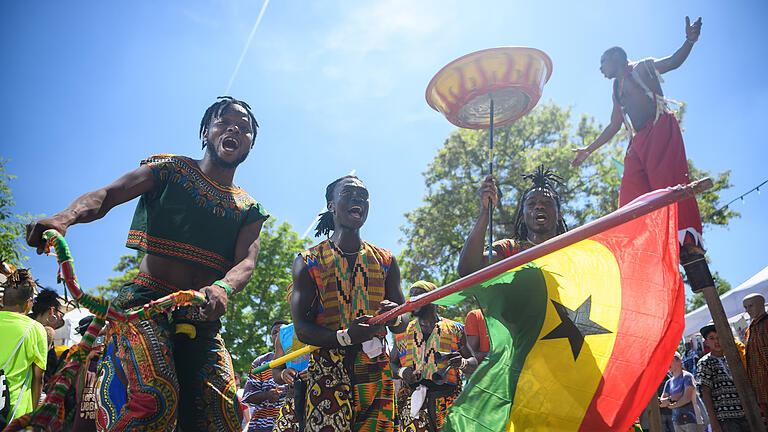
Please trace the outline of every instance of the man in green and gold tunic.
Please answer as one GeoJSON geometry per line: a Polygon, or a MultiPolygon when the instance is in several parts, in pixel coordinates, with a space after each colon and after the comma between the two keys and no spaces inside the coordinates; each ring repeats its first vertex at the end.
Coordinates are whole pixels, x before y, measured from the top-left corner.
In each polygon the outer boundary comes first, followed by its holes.
{"type": "Polygon", "coordinates": [[[235,170],[246,158],[254,143],[258,125],[247,103],[228,97],[222,97],[207,109],[200,124],[200,135],[205,153],[201,160],[167,154],[154,155],[142,161],[139,168],[124,175],[109,185],[79,197],[61,212],[27,225],[27,242],[41,253],[45,245],[41,235],[47,229],[55,229],[64,235],[70,225],[98,220],[114,207],[140,196],[129,232],[127,246],[145,253],[136,277],[121,288],[113,304],[124,309],[134,308],[178,290],[198,290],[206,294],[208,300],[204,308],[178,308],[171,316],[130,323],[110,323],[103,360],[99,367],[98,409],[97,422],[100,430],[119,431],[240,431],[241,417],[231,360],[220,336],[220,318],[226,311],[228,297],[242,290],[250,279],[258,255],[260,230],[268,215],[262,206],[233,182],[235,170]]]}

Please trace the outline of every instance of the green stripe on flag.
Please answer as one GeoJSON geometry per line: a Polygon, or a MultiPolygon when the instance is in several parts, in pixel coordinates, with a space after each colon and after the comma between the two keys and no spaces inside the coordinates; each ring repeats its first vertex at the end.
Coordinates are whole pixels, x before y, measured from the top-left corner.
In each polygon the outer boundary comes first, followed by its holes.
{"type": "Polygon", "coordinates": [[[450,302],[441,302],[441,304],[451,304],[474,295],[482,307],[491,343],[491,350],[488,356],[471,377],[467,386],[449,410],[443,431],[504,431],[515,394],[518,379],[528,354],[537,340],[544,322],[547,304],[547,292],[546,283],[541,271],[535,263],[530,263],[515,271],[510,271],[445,298],[453,297],[450,302]]]}

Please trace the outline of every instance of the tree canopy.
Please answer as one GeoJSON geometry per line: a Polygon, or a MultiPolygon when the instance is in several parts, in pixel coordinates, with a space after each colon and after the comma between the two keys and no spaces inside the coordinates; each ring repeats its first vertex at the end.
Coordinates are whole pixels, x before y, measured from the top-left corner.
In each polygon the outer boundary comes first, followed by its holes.
{"type": "Polygon", "coordinates": [[[14,213],[12,209],[15,205],[15,200],[11,191],[10,182],[18,176],[7,174],[6,167],[7,159],[0,158],[0,258],[9,263],[17,267],[29,258],[24,255],[24,251],[28,249],[25,243],[25,225],[32,217],[29,213],[18,214],[14,213]]]}

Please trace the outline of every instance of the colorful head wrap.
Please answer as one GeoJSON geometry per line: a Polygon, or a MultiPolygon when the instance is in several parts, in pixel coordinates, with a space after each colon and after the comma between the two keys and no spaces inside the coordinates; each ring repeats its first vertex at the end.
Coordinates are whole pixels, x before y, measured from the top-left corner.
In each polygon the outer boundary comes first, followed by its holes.
{"type": "Polygon", "coordinates": [[[428,292],[435,290],[437,288],[435,284],[431,282],[430,282],[422,280],[416,282],[410,286],[409,291],[414,288],[421,288],[428,292]]]}

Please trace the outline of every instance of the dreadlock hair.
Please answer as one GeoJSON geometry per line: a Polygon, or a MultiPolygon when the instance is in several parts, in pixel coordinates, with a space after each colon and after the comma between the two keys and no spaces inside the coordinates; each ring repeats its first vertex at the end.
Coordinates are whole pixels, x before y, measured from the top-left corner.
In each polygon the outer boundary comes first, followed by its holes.
{"type": "MultiPolygon", "coordinates": [[[[245,109],[249,117],[253,132],[252,137],[251,148],[253,147],[257,134],[257,130],[259,126],[250,107],[246,102],[238,100],[230,96],[221,96],[217,98],[217,102],[213,103],[205,112],[200,124],[199,137],[202,139],[205,132],[206,132],[211,121],[221,116],[225,109],[233,105],[238,105],[245,109]]],[[[203,150],[207,143],[203,140],[202,145],[203,150]]]]}
{"type": "Polygon", "coordinates": [[[3,298],[4,307],[21,305],[29,300],[33,295],[36,284],[30,273],[27,269],[18,269],[9,274],[6,280],[2,285],[4,289],[3,298]]]}
{"type": "Polygon", "coordinates": [[[51,308],[49,307],[57,307],[60,305],[59,296],[56,292],[47,288],[41,290],[35,298],[33,304],[30,316],[35,319],[51,308]]]}
{"type": "MultiPolygon", "coordinates": [[[[318,237],[322,235],[330,236],[330,232],[335,230],[335,227],[333,219],[333,213],[328,210],[319,214],[320,218],[316,227],[315,237],[318,237]]],[[[331,183],[326,188],[326,192],[325,194],[326,202],[331,202],[334,198],[334,192],[337,185],[341,182],[348,179],[360,179],[353,175],[348,175],[337,179],[331,183]]]]}
{"type": "Polygon", "coordinates": [[[516,212],[514,230],[514,239],[518,241],[527,241],[528,236],[528,232],[523,213],[524,202],[526,197],[531,191],[538,190],[545,191],[554,199],[561,217],[557,220],[557,228],[556,235],[560,235],[568,230],[567,225],[562,216],[560,198],[555,188],[555,185],[562,185],[563,179],[550,169],[545,170],[543,165],[539,165],[533,173],[521,175],[523,178],[532,182],[531,186],[525,190],[521,194],[516,212]]]}

